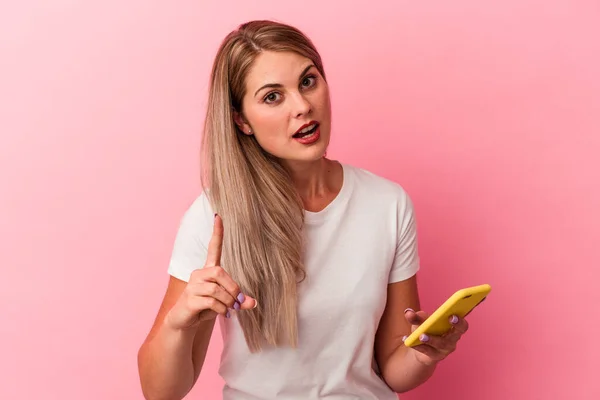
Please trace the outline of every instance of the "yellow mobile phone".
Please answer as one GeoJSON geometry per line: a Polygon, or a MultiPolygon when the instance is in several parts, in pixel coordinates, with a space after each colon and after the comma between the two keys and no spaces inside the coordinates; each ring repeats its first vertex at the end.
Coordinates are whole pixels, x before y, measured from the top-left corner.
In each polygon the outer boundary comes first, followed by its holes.
{"type": "Polygon", "coordinates": [[[484,301],[491,290],[491,286],[487,284],[480,285],[462,289],[456,292],[447,300],[417,328],[404,342],[405,346],[412,347],[422,344],[419,338],[421,334],[425,333],[429,335],[440,336],[448,332],[452,326],[448,319],[453,315],[457,315],[460,318],[464,318],[476,307],[483,301],[484,301]]]}

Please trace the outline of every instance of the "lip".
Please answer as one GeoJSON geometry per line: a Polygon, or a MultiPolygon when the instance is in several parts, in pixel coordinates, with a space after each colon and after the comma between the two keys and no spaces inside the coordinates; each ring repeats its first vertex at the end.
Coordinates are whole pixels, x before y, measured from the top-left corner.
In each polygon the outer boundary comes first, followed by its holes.
{"type": "Polygon", "coordinates": [[[319,122],[314,120],[305,124],[298,128],[296,132],[294,132],[292,136],[296,135],[297,134],[302,130],[311,125],[315,124],[319,125],[319,122]]]}
{"type": "Polygon", "coordinates": [[[316,130],[315,131],[312,136],[308,137],[296,138],[292,139],[304,145],[311,145],[319,141],[320,139],[320,126],[317,126],[316,130]]]}

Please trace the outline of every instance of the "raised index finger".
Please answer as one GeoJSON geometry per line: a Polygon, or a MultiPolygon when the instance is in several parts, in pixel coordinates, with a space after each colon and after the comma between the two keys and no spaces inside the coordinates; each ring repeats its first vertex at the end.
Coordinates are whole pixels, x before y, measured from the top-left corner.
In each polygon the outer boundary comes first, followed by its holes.
{"type": "Polygon", "coordinates": [[[221,219],[219,215],[215,214],[214,222],[213,233],[210,240],[208,248],[208,252],[206,262],[206,266],[209,267],[219,266],[220,264],[222,248],[223,238],[223,224],[221,219]]]}

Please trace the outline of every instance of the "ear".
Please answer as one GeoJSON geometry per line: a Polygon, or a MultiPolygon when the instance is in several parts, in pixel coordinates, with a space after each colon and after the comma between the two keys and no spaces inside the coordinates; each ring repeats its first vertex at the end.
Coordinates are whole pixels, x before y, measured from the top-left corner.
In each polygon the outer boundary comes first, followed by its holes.
{"type": "Polygon", "coordinates": [[[245,119],[242,114],[235,110],[233,110],[233,115],[234,121],[238,127],[243,133],[247,135],[251,135],[253,134],[250,126],[245,119]]]}

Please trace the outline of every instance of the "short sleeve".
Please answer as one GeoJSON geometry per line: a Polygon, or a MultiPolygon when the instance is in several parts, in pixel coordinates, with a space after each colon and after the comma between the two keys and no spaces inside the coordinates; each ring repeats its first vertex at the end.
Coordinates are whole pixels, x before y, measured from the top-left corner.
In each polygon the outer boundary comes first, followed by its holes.
{"type": "Polygon", "coordinates": [[[176,235],[168,268],[168,273],[174,277],[187,282],[194,270],[202,268],[204,266],[207,255],[207,250],[212,232],[214,221],[214,214],[206,195],[203,193],[194,200],[194,201],[186,211],[180,221],[179,227],[176,235]]]}
{"type": "Polygon", "coordinates": [[[406,193],[402,192],[402,195],[398,201],[397,210],[397,237],[396,249],[393,264],[389,276],[389,283],[405,280],[416,274],[420,267],[420,259],[418,249],[417,226],[415,213],[413,203],[411,199],[406,193]]]}

